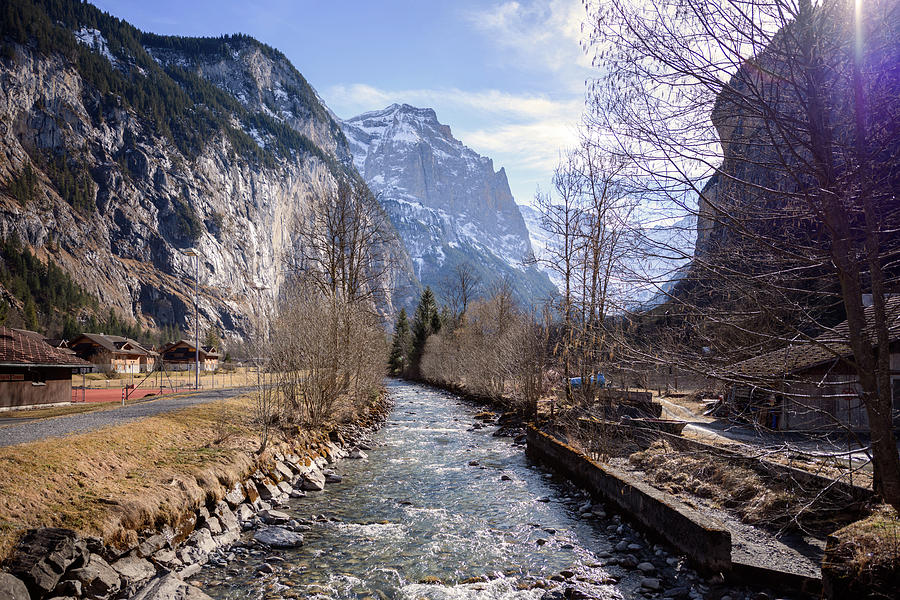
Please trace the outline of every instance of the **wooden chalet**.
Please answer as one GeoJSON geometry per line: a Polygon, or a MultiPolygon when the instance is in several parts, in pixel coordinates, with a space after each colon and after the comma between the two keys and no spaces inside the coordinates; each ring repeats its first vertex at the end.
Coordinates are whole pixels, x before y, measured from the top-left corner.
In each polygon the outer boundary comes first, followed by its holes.
{"type": "Polygon", "coordinates": [[[119,336],[91,333],[84,333],[70,340],[68,344],[70,349],[79,357],[95,365],[95,371],[112,371],[118,373],[140,373],[153,371],[159,354],[151,349],[146,348],[134,340],[119,336]]]}
{"type": "MultiPolygon", "coordinates": [[[[733,384],[729,393],[728,401],[733,411],[764,427],[781,430],[813,430],[845,428],[859,431],[868,430],[868,417],[860,396],[860,387],[855,369],[852,363],[852,351],[847,341],[848,325],[844,322],[811,341],[792,344],[733,365],[731,371],[740,382],[733,384]]],[[[900,298],[891,297],[887,309],[890,339],[890,371],[894,424],[900,428],[900,298]]],[[[872,323],[873,309],[866,308],[867,322],[872,323]]]]}
{"type": "Polygon", "coordinates": [[[72,401],[72,374],[91,369],[91,364],[62,349],[55,348],[42,340],[40,334],[0,327],[0,411],[21,408],[66,404],[72,401]]]}
{"type": "MultiPolygon", "coordinates": [[[[196,359],[196,346],[194,342],[183,339],[165,345],[159,350],[160,358],[167,368],[174,370],[193,370],[196,359]]],[[[220,356],[216,347],[200,345],[199,355],[200,370],[210,372],[219,369],[220,356]]]]}

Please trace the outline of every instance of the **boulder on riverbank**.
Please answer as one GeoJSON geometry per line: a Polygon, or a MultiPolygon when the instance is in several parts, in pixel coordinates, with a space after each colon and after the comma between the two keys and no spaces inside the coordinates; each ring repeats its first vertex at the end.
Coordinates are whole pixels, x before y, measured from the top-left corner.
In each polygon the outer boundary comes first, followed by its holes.
{"type": "Polygon", "coordinates": [[[29,529],[16,546],[12,559],[7,566],[7,571],[24,582],[32,595],[43,596],[54,589],[65,572],[71,567],[77,567],[85,564],[88,554],[85,542],[79,539],[73,530],[59,528],[29,529]]]}
{"type": "Polygon", "coordinates": [[[212,600],[209,596],[196,587],[185,582],[175,574],[171,573],[157,578],[153,580],[149,583],[134,596],[131,600],[212,600]]]}
{"type": "Polygon", "coordinates": [[[0,572],[0,597],[9,600],[31,600],[28,590],[24,582],[17,578],[7,573],[0,572]]]}
{"type": "Polygon", "coordinates": [[[299,534],[277,526],[262,527],[254,533],[254,540],[273,548],[293,548],[301,546],[303,542],[303,536],[299,534]]]}

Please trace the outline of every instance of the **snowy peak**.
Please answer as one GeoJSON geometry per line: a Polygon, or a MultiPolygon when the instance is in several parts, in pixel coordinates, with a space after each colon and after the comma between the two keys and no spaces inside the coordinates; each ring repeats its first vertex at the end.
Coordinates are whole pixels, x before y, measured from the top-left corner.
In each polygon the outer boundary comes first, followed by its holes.
{"type": "Polygon", "coordinates": [[[344,121],[342,125],[357,169],[380,199],[395,227],[403,238],[421,281],[437,288],[440,294],[441,281],[460,261],[482,265],[486,284],[506,276],[522,281],[518,292],[521,299],[530,301],[549,294],[553,288],[546,276],[525,265],[532,253],[528,230],[510,191],[505,170],[494,171],[493,160],[477,153],[452,136],[450,127],[439,122],[434,109],[393,103],[384,109],[365,113],[344,121]]]}

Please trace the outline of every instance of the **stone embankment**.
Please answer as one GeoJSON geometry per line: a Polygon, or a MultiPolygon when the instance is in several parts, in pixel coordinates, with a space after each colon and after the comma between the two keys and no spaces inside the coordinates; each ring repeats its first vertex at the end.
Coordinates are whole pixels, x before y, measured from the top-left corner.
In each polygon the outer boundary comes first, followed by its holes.
{"type": "Polygon", "coordinates": [[[225,564],[232,555],[300,546],[303,542],[303,532],[309,530],[309,524],[293,520],[278,510],[288,501],[342,480],[329,466],[343,459],[364,459],[368,448],[368,433],[380,427],[388,408],[385,402],[368,415],[363,424],[341,426],[302,446],[285,443],[256,463],[256,469],[243,481],[236,483],[221,494],[208,494],[207,502],[184,514],[178,522],[143,532],[136,543],[124,548],[111,546],[98,538],[80,536],[70,529],[52,528],[31,529],[22,537],[0,575],[0,597],[4,600],[72,600],[81,599],[114,600],[128,598],[139,600],[208,600],[209,596],[185,580],[198,572],[205,563],[225,564]],[[251,544],[237,544],[242,532],[253,530],[251,544]]]}

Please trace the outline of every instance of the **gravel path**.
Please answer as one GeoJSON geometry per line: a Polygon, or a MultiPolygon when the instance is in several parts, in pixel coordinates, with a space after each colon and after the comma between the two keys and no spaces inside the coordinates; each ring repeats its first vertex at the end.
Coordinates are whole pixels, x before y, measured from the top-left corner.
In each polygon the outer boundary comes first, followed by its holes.
{"type": "Polygon", "coordinates": [[[233,397],[249,392],[252,387],[245,387],[222,390],[213,390],[147,401],[143,401],[109,410],[100,410],[92,412],[43,419],[29,420],[20,424],[10,425],[0,428],[0,447],[32,442],[46,438],[93,431],[105,427],[123,424],[190,406],[233,397]]]}

